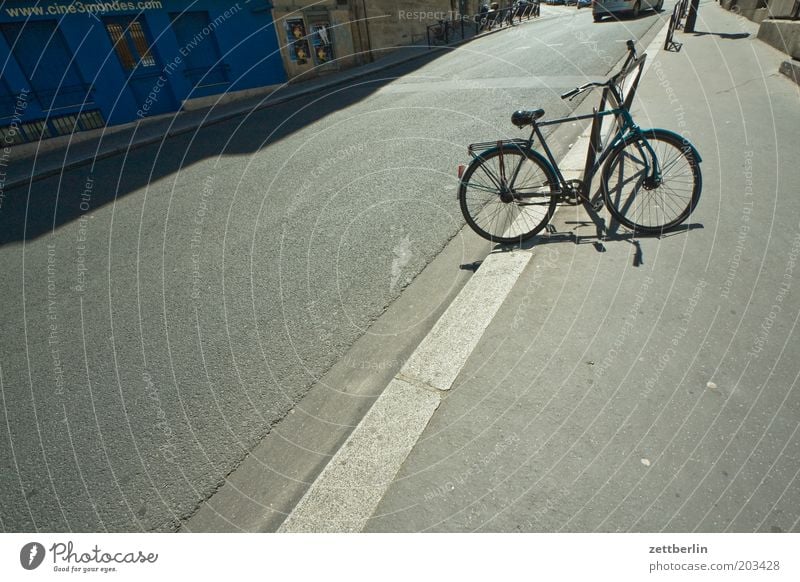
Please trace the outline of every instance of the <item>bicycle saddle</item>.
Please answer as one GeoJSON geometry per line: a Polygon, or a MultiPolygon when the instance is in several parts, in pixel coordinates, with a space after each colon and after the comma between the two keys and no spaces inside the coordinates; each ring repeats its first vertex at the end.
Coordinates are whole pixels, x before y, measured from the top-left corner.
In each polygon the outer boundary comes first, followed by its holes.
{"type": "Polygon", "coordinates": [[[519,110],[513,113],[511,120],[515,126],[520,127],[531,124],[536,120],[543,116],[546,112],[542,109],[538,109],[536,110],[528,110],[530,111],[519,110]]]}

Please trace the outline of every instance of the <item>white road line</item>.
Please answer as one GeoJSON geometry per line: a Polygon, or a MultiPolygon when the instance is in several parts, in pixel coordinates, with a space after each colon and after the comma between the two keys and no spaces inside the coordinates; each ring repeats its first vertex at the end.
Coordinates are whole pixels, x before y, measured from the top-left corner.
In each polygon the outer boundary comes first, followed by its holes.
{"type": "Polygon", "coordinates": [[[442,391],[448,390],[531,257],[530,250],[490,254],[379,398],[281,526],[278,532],[353,532],[362,530],[440,403],[442,391]]]}
{"type": "Polygon", "coordinates": [[[448,390],[519,276],[532,256],[528,250],[490,254],[405,364],[398,376],[441,391],[448,390]]]}
{"type": "Polygon", "coordinates": [[[440,403],[440,394],[394,378],[341,448],[334,456],[293,511],[279,528],[278,532],[356,532],[361,531],[440,403]]]}

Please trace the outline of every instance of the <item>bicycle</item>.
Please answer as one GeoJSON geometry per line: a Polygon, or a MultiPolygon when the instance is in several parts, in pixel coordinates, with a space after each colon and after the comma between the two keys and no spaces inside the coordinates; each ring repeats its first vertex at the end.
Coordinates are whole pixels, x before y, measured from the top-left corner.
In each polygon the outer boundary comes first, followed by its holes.
{"type": "Polygon", "coordinates": [[[502,16],[503,24],[509,26],[515,26],[513,19],[514,15],[514,7],[510,6],[505,8],[502,16]]]}
{"type": "Polygon", "coordinates": [[[502,28],[503,22],[503,12],[498,8],[491,8],[489,12],[485,14],[484,19],[484,25],[483,29],[491,31],[494,27],[498,27],[502,28]]]}
{"type": "Polygon", "coordinates": [[[702,187],[701,158],[694,146],[678,134],[664,129],[641,129],[635,124],[629,111],[640,79],[646,55],[637,57],[633,40],[628,42],[628,56],[620,71],[604,82],[587,83],[561,95],[562,99],[573,99],[588,89],[603,88],[600,106],[590,114],[573,116],[540,122],[545,110],[515,111],[510,121],[519,128],[531,125],[529,139],[514,139],[470,144],[468,151],[473,159],[467,167],[459,166],[458,200],[467,223],[480,236],[496,243],[513,244],[528,240],[545,228],[555,212],[558,203],[582,204],[596,213],[606,206],[613,217],[625,227],[641,234],[660,234],[683,223],[697,205],[702,187]],[[583,175],[581,179],[565,180],[540,129],[545,126],[589,119],[593,121],[583,175]],[[604,147],[601,143],[602,119],[611,115],[615,126],[604,147]],[[590,196],[592,179],[602,166],[601,189],[595,196],[590,196]],[[637,74],[623,98],[623,84],[634,70],[637,74]],[[535,139],[539,140],[546,156],[533,149],[535,139]]]}
{"type": "Polygon", "coordinates": [[[450,34],[452,30],[451,24],[444,20],[438,20],[436,25],[427,26],[428,41],[428,45],[431,46],[438,43],[448,44],[450,39],[450,34]]]}

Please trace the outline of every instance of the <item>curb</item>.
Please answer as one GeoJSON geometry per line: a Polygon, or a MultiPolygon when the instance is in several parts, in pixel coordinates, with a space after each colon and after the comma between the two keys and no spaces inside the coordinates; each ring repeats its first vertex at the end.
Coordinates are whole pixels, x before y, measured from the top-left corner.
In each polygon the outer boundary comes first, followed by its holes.
{"type": "Polygon", "coordinates": [[[795,61],[787,60],[781,64],[778,71],[796,84],[800,86],[800,63],[795,61]]]}
{"type": "MultiPolygon", "coordinates": [[[[87,164],[93,161],[99,161],[119,154],[162,142],[170,138],[194,131],[200,128],[222,123],[243,115],[275,106],[338,86],[411,61],[441,50],[456,48],[471,41],[503,31],[514,27],[504,27],[492,30],[447,45],[426,47],[422,46],[397,47],[398,49],[409,48],[419,49],[415,53],[401,59],[365,70],[363,66],[330,81],[302,89],[290,95],[267,100],[254,107],[245,108],[210,118],[204,118],[201,122],[169,131],[163,134],[117,146],[98,154],[86,156],[66,162],[55,168],[46,169],[23,178],[14,179],[5,183],[5,189],[9,190],[54,176],[87,164]]],[[[535,19],[531,22],[539,22],[555,18],[555,16],[547,16],[535,19]]],[[[138,129],[138,125],[133,131],[133,136],[138,129]]],[[[173,123],[180,113],[173,118],[173,123]]],[[[288,83],[281,88],[288,87],[288,83]]],[[[519,22],[516,26],[523,25],[519,22]]]]}

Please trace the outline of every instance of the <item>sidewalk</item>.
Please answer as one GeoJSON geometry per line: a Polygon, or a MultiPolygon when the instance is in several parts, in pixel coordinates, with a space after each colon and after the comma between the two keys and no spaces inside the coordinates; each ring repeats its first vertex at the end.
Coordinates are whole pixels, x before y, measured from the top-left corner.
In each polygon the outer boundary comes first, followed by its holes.
{"type": "Polygon", "coordinates": [[[561,207],[554,221],[556,232],[534,242],[531,249],[494,253],[485,262],[430,335],[382,397],[283,525],[280,531],[775,531],[800,531],[800,455],[797,327],[800,299],[792,273],[800,250],[800,205],[795,194],[800,175],[795,153],[800,147],[797,87],[777,73],[782,55],[756,38],[757,25],[704,1],[694,34],[675,33],[681,52],[663,52],[664,30],[646,52],[652,61],[631,111],[639,125],[669,128],[690,138],[703,157],[703,194],[687,230],[659,238],[601,240],[582,208],[561,207]]]}
{"type": "MultiPolygon", "coordinates": [[[[475,29],[466,26],[466,38],[457,40],[446,46],[438,45],[429,48],[426,44],[398,47],[389,54],[371,63],[305,81],[294,81],[257,95],[222,104],[169,114],[150,119],[145,119],[138,123],[108,128],[102,135],[86,137],[76,133],[72,143],[54,145],[44,142],[39,152],[26,147],[12,149],[10,154],[13,164],[8,168],[4,188],[9,189],[28,183],[32,178],[36,180],[59,174],[68,169],[147,145],[161,142],[170,137],[197,130],[202,127],[217,123],[306,96],[322,92],[412,60],[431,55],[440,50],[459,46],[476,38],[504,31],[509,27],[498,28],[475,35],[469,33],[475,29]]],[[[545,16],[536,19],[523,20],[522,25],[543,20],[545,16]]]]}

